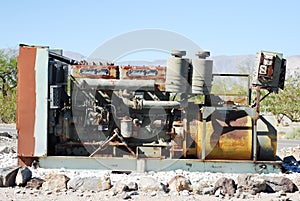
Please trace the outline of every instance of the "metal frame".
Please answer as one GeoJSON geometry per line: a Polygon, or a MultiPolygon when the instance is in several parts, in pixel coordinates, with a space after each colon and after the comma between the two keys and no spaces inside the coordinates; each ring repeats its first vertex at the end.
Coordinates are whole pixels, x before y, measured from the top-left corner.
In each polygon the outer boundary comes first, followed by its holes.
{"type": "Polygon", "coordinates": [[[81,169],[109,170],[120,171],[134,171],[138,172],[159,171],[167,171],[179,169],[194,172],[207,172],[230,173],[261,173],[265,174],[272,173],[277,173],[281,172],[281,162],[267,161],[259,161],[255,162],[251,160],[212,160],[190,159],[168,159],[146,158],[140,159],[134,158],[98,157],[88,158],[90,157],[68,156],[49,156],[39,158],[39,163],[40,167],[52,168],[81,169]]]}

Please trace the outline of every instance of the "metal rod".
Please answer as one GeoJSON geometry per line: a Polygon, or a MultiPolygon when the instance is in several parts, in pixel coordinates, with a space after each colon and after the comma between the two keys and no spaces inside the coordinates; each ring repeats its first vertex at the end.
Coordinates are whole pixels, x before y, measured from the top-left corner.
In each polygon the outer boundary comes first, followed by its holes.
{"type": "Polygon", "coordinates": [[[124,89],[128,90],[132,90],[136,91],[137,90],[154,91],[155,89],[155,81],[153,80],[126,80],[106,79],[101,79],[81,78],[75,78],[76,82],[77,80],[79,84],[86,84],[88,88],[89,87],[97,88],[99,90],[124,90],[124,89]]]}
{"type": "MultiPolygon", "coordinates": [[[[264,96],[260,99],[260,103],[262,101],[268,96],[272,93],[272,91],[268,91],[270,92],[264,96]]],[[[251,107],[254,108],[252,107],[256,107],[257,103],[254,103],[251,107]]]]}
{"type": "Polygon", "coordinates": [[[203,119],[203,123],[202,138],[202,154],[201,159],[204,160],[205,160],[206,154],[206,145],[205,147],[206,143],[206,118],[203,119]]]}
{"type": "Polygon", "coordinates": [[[142,100],[142,108],[162,108],[166,109],[179,108],[181,104],[179,103],[181,102],[173,101],[154,101],[142,100]]]}
{"type": "Polygon", "coordinates": [[[106,145],[112,140],[119,135],[116,133],[115,134],[114,133],[112,137],[111,137],[102,144],[91,154],[90,155],[89,157],[92,157],[106,145]]]}
{"type": "Polygon", "coordinates": [[[257,161],[257,139],[258,141],[257,134],[257,122],[259,118],[260,106],[260,102],[261,90],[260,86],[257,86],[256,89],[257,96],[256,99],[256,106],[255,111],[256,113],[253,120],[253,161],[257,161]]]}

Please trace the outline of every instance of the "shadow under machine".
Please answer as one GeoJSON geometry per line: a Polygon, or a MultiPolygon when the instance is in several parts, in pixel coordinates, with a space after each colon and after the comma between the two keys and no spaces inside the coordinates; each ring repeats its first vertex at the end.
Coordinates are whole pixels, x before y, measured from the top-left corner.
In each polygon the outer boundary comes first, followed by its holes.
{"type": "Polygon", "coordinates": [[[18,61],[17,116],[18,142],[18,156],[20,165],[29,165],[36,159],[41,167],[58,168],[62,167],[69,168],[102,169],[148,171],[183,169],[193,171],[234,172],[280,172],[280,163],[275,161],[277,142],[277,134],[272,122],[260,115],[261,90],[275,92],[284,87],[285,71],[285,61],[279,53],[262,51],[257,53],[254,77],[251,84],[249,74],[213,74],[213,61],[209,59],[209,52],[199,51],[194,58],[185,58],[185,51],[173,51],[165,66],[124,66],[79,62],[63,56],[61,51],[53,51],[46,47],[20,45],[18,61]],[[231,86],[223,89],[226,84],[231,86]],[[250,99],[255,96],[254,102],[250,99]]]}

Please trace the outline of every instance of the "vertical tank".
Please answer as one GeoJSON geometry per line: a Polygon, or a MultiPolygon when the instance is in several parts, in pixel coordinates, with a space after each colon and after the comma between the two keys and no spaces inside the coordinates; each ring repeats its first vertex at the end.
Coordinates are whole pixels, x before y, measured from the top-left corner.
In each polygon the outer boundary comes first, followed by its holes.
{"type": "Polygon", "coordinates": [[[129,118],[123,118],[121,121],[120,125],[121,129],[121,135],[125,138],[127,138],[132,137],[133,133],[133,124],[131,119],[129,118]]]}
{"type": "Polygon", "coordinates": [[[212,77],[212,73],[213,61],[205,58],[210,56],[210,52],[206,51],[198,51],[196,54],[197,58],[192,59],[192,67],[193,71],[192,76],[192,93],[195,94],[202,94],[207,95],[210,93],[211,89],[212,77]]]}
{"type": "Polygon", "coordinates": [[[184,93],[187,91],[188,85],[188,77],[189,59],[181,57],[186,55],[186,51],[182,51],[174,50],[171,53],[172,57],[168,58],[167,62],[166,77],[166,90],[167,92],[180,93],[184,93]]]}

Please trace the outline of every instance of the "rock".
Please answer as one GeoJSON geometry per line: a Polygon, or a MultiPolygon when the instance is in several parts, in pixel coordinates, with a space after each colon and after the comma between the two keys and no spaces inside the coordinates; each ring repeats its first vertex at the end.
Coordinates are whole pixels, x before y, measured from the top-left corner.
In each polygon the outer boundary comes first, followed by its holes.
{"type": "Polygon", "coordinates": [[[128,184],[127,182],[128,191],[134,191],[138,190],[138,184],[135,182],[129,182],[128,184]]]}
{"type": "Polygon", "coordinates": [[[113,186],[111,189],[111,191],[115,193],[116,194],[118,194],[123,192],[128,191],[128,186],[125,184],[119,181],[117,181],[113,186]]]}
{"type": "Polygon", "coordinates": [[[21,193],[21,189],[19,189],[15,190],[16,195],[17,194],[20,194],[21,193]]]}
{"type": "Polygon", "coordinates": [[[17,174],[16,177],[15,181],[16,185],[21,186],[27,185],[25,184],[31,179],[32,175],[32,173],[30,169],[26,167],[22,168],[19,169],[17,174]]]}
{"type": "Polygon", "coordinates": [[[179,175],[182,175],[183,174],[183,170],[182,169],[179,169],[175,170],[175,173],[179,175]]]}
{"type": "Polygon", "coordinates": [[[44,181],[43,179],[37,178],[32,178],[27,182],[26,186],[27,188],[40,189],[38,188],[42,187],[42,185],[44,181]]]}
{"type": "Polygon", "coordinates": [[[50,190],[61,191],[65,190],[67,186],[67,182],[69,181],[69,178],[63,174],[47,174],[45,177],[45,181],[43,182],[42,187],[45,190],[50,190]]]}
{"type": "Polygon", "coordinates": [[[140,190],[147,191],[162,191],[166,192],[167,190],[166,186],[163,183],[159,182],[152,177],[141,177],[138,184],[140,190]]]}
{"type": "Polygon", "coordinates": [[[266,190],[267,184],[266,186],[266,181],[262,178],[256,177],[258,176],[250,175],[239,175],[237,179],[238,180],[238,184],[237,188],[240,189],[242,189],[243,192],[246,192],[251,194],[254,195],[260,192],[264,192],[266,190]]]}
{"type": "Polygon", "coordinates": [[[282,191],[284,192],[288,192],[292,193],[296,191],[297,190],[297,186],[289,179],[285,177],[276,177],[264,176],[263,178],[265,181],[267,185],[266,191],[270,193],[282,191]]]}
{"type": "Polygon", "coordinates": [[[80,178],[82,177],[75,177],[68,182],[67,187],[70,189],[85,191],[102,191],[107,190],[111,188],[111,181],[109,177],[102,178],[98,177],[86,177],[80,178]]]}
{"type": "Polygon", "coordinates": [[[217,197],[223,198],[225,196],[220,188],[216,190],[214,195],[217,197]]]}
{"type": "Polygon", "coordinates": [[[298,189],[299,191],[300,189],[300,176],[297,176],[293,181],[293,182],[296,186],[298,189]]]}
{"type": "Polygon", "coordinates": [[[75,178],[71,178],[67,183],[67,187],[68,189],[72,189],[76,190],[80,188],[79,187],[83,185],[84,181],[85,180],[81,177],[73,177],[75,178]]]}
{"type": "Polygon", "coordinates": [[[131,199],[131,195],[129,193],[125,192],[124,193],[122,196],[122,199],[131,199]]]}
{"type": "Polygon", "coordinates": [[[52,194],[52,191],[48,190],[47,189],[44,193],[44,195],[48,195],[52,194]]]}
{"type": "Polygon", "coordinates": [[[1,168],[0,171],[0,187],[8,187],[13,186],[15,185],[15,181],[17,173],[18,173],[19,167],[9,167],[7,168],[1,168]]]}
{"type": "Polygon", "coordinates": [[[0,153],[2,154],[6,154],[10,153],[12,149],[10,147],[4,146],[0,146],[0,153]]]}
{"type": "Polygon", "coordinates": [[[219,190],[220,189],[222,195],[224,195],[228,194],[229,196],[233,196],[236,190],[236,185],[234,180],[232,179],[230,179],[223,177],[219,179],[218,179],[216,183],[215,184],[215,190],[219,190]]]}
{"type": "Polygon", "coordinates": [[[181,175],[177,175],[173,177],[168,183],[168,187],[170,191],[177,191],[177,192],[185,190],[192,191],[192,186],[190,180],[181,175]]]}
{"type": "Polygon", "coordinates": [[[0,132],[0,136],[3,137],[12,138],[12,134],[11,136],[8,132],[0,132]]]}
{"type": "MultiPolygon", "coordinates": [[[[215,187],[204,187],[206,188],[202,188],[202,190],[201,190],[203,195],[209,194],[207,195],[213,195],[215,190],[215,187]]],[[[200,192],[199,193],[200,195],[200,192]]]]}
{"type": "Polygon", "coordinates": [[[180,195],[185,196],[189,196],[190,194],[188,190],[182,190],[184,191],[180,191],[180,195]]]}
{"type": "Polygon", "coordinates": [[[132,191],[134,192],[130,192],[130,196],[137,195],[139,195],[137,191],[132,191]]]}
{"type": "Polygon", "coordinates": [[[193,192],[196,194],[208,194],[213,195],[214,193],[214,187],[206,181],[202,181],[198,180],[193,182],[192,183],[193,192]]]}

